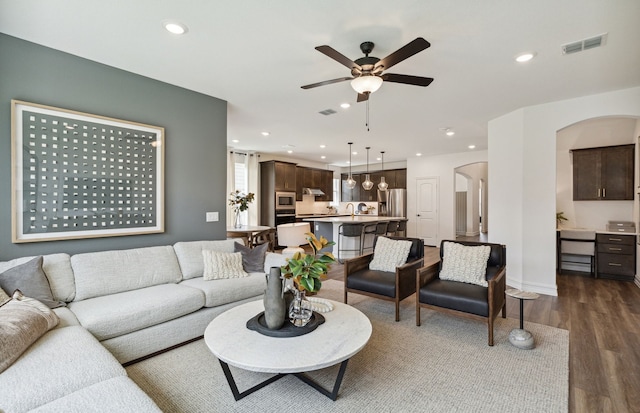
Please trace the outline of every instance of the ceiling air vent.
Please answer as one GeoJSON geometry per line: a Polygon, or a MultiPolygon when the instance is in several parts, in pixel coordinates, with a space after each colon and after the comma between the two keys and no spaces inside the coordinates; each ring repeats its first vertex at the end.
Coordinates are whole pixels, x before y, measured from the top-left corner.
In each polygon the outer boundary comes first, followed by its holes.
{"type": "Polygon", "coordinates": [[[337,113],[335,110],[331,109],[326,109],[318,113],[322,114],[326,116],[331,115],[337,113]]]}
{"type": "Polygon", "coordinates": [[[567,54],[571,54],[598,47],[603,46],[606,42],[607,33],[604,34],[574,42],[562,45],[562,53],[566,55],[567,54]]]}

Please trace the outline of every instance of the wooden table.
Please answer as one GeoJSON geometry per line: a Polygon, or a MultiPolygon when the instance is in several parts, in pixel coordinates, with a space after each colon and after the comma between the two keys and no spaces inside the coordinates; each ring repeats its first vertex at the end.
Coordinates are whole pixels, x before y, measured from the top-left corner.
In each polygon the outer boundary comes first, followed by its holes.
{"type": "Polygon", "coordinates": [[[227,227],[227,237],[230,238],[237,237],[238,234],[243,234],[243,238],[247,238],[248,246],[251,247],[253,246],[253,236],[258,233],[267,230],[272,229],[272,227],[266,226],[255,226],[243,225],[237,228],[232,226],[227,227]]]}

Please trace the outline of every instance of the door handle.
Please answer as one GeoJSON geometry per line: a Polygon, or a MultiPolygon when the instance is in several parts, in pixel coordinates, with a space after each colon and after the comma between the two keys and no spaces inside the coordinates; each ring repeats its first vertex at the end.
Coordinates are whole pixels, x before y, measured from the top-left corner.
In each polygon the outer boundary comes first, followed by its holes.
{"type": "Polygon", "coordinates": [[[603,188],[602,190],[603,196],[601,197],[606,198],[606,188],[603,188]]]}
{"type": "Polygon", "coordinates": [[[615,266],[619,267],[623,265],[619,263],[610,263],[607,265],[611,266],[615,266]]]}
{"type": "Polygon", "coordinates": [[[597,190],[597,198],[600,198],[601,196],[601,190],[599,187],[597,190]]]}
{"type": "Polygon", "coordinates": [[[420,214],[416,214],[417,218],[418,217],[422,216],[420,214]]]}

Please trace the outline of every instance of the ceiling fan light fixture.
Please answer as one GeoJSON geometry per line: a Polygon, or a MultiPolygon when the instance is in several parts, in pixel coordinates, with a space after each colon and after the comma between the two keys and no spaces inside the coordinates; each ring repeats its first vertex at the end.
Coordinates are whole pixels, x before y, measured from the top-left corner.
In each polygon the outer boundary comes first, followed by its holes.
{"type": "Polygon", "coordinates": [[[359,94],[368,93],[372,93],[378,90],[384,81],[381,77],[373,75],[362,75],[352,80],[351,83],[352,88],[359,94]]]}

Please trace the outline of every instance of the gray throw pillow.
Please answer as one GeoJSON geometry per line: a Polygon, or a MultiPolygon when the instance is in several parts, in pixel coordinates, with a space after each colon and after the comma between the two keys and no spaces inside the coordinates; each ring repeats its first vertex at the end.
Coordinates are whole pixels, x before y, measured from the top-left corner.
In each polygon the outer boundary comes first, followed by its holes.
{"type": "Polygon", "coordinates": [[[66,305],[65,304],[54,300],[50,285],[42,268],[43,257],[39,256],[23,264],[11,268],[0,274],[0,287],[9,294],[13,294],[14,291],[18,290],[22,291],[24,295],[35,299],[45,304],[50,308],[54,308],[66,305]]]}
{"type": "Polygon", "coordinates": [[[240,252],[242,255],[242,262],[244,271],[248,273],[257,272],[264,273],[264,266],[265,258],[269,245],[268,243],[262,244],[257,246],[252,249],[244,246],[238,243],[234,243],[234,252],[240,252]]]}

